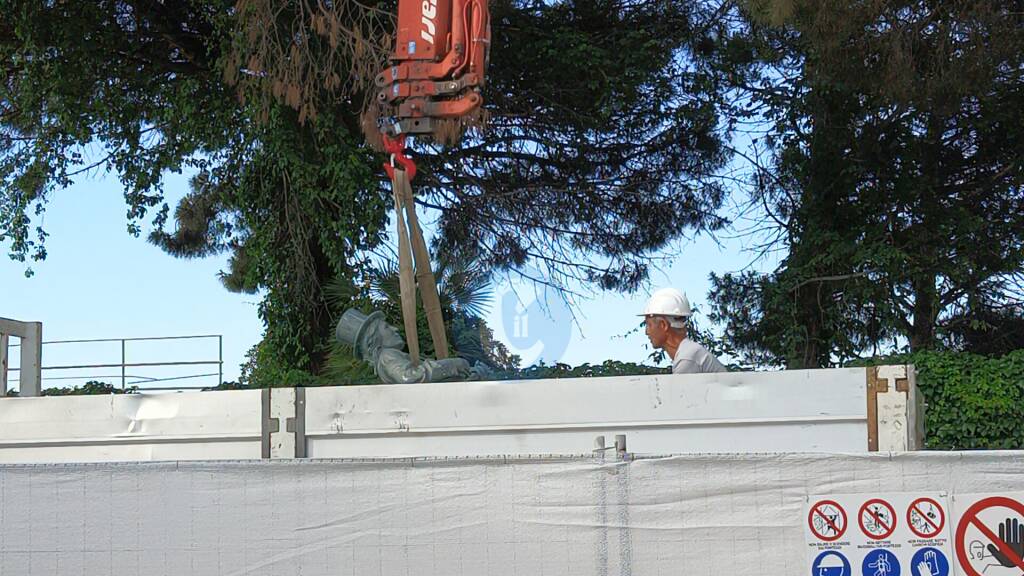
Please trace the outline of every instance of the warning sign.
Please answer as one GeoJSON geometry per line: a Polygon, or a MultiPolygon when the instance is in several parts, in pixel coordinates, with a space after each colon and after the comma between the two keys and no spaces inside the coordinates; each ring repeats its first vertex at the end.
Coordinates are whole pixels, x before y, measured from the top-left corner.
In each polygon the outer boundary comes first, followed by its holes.
{"type": "Polygon", "coordinates": [[[949,576],[950,572],[950,565],[944,553],[940,550],[934,548],[926,547],[918,550],[914,555],[911,561],[910,565],[914,570],[915,576],[949,576]]]}
{"type": "MultiPolygon", "coordinates": [[[[948,496],[943,493],[885,493],[881,494],[844,494],[812,496],[807,499],[807,528],[805,533],[808,549],[807,564],[813,575],[833,573],[854,576],[950,576],[953,562],[952,542],[949,533],[951,526],[946,521],[948,496]],[[857,528],[847,529],[846,510],[850,513],[850,520],[857,528]]],[[[1024,536],[1024,514],[1017,527],[1024,536]]],[[[984,576],[993,576],[990,570],[984,576]]]]}
{"type": "Polygon", "coordinates": [[[970,576],[984,576],[1019,575],[1024,571],[1024,502],[1024,495],[957,496],[956,507],[958,515],[954,540],[957,559],[962,572],[970,576]]]}
{"type": "Polygon", "coordinates": [[[841,538],[846,531],[847,521],[847,516],[843,507],[835,501],[829,500],[822,500],[811,506],[808,516],[808,523],[812,534],[821,541],[832,542],[841,538]]]}
{"type": "Polygon", "coordinates": [[[811,572],[812,576],[851,576],[851,566],[848,560],[840,553],[833,550],[828,550],[818,555],[813,561],[811,567],[811,572]]]}
{"type": "Polygon", "coordinates": [[[945,513],[942,506],[932,498],[920,498],[911,503],[907,511],[907,521],[909,529],[917,536],[921,538],[934,538],[940,535],[945,525],[945,513]]]}
{"type": "Polygon", "coordinates": [[[862,574],[865,576],[900,576],[901,572],[901,566],[897,555],[886,549],[882,548],[878,548],[868,552],[862,562],[862,574]]]}
{"type": "Polygon", "coordinates": [[[860,508],[858,518],[861,529],[865,535],[873,540],[883,540],[892,535],[896,527],[896,516],[892,505],[882,499],[875,498],[866,501],[860,508]]]}

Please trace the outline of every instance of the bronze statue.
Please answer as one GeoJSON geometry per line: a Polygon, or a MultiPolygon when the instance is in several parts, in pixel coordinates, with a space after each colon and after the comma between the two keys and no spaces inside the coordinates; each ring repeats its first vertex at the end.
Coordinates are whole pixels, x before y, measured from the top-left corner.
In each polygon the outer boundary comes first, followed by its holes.
{"type": "Polygon", "coordinates": [[[463,381],[477,378],[480,374],[470,366],[466,360],[461,358],[448,358],[439,360],[425,359],[414,365],[409,354],[403,350],[404,341],[395,328],[387,324],[383,312],[375,311],[367,316],[357,309],[349,309],[344,312],[336,328],[335,335],[337,340],[353,348],[357,357],[371,364],[382,382],[403,384],[425,382],[463,381]]]}

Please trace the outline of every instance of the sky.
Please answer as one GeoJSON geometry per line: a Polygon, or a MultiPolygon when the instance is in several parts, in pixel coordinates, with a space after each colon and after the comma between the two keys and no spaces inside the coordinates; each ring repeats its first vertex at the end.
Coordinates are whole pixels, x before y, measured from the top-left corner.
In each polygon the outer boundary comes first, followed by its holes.
{"type": "MultiPolygon", "coordinates": [[[[139,238],[127,233],[126,209],[117,177],[102,173],[80,176],[72,187],[54,192],[41,222],[49,234],[46,260],[29,264],[35,275],[25,277],[26,264],[7,259],[7,245],[0,245],[0,317],[43,322],[43,387],[65,386],[95,379],[117,384],[122,382],[122,339],[193,336],[215,337],[162,340],[125,340],[124,361],[129,364],[190,363],[171,366],[136,366],[124,368],[124,383],[142,388],[215,385],[218,380],[218,360],[223,359],[223,380],[236,380],[246,352],[262,338],[263,326],[257,314],[259,295],[232,294],[221,286],[217,273],[226,267],[227,254],[193,261],[174,258],[144,240],[147,227],[139,238]],[[110,342],[62,343],[54,341],[114,339],[110,342]],[[60,368],[60,366],[114,364],[96,368],[60,368]]],[[[497,338],[522,357],[525,364],[562,362],[573,365],[611,360],[643,362],[651,352],[643,332],[627,333],[636,328],[648,291],[635,294],[599,293],[575,301],[570,309],[554,297],[536,299],[534,288],[497,279],[487,319],[497,338]]],[[[652,274],[650,289],[671,285],[684,291],[698,310],[707,310],[708,274],[734,271],[750,266],[754,257],[743,239],[720,236],[717,241],[705,236],[664,251],[665,264],[652,274]]],[[[164,190],[171,206],[187,192],[187,175],[167,175],[164,190]]],[[[763,259],[753,262],[753,269],[770,269],[775,262],[763,259]]],[[[10,348],[11,368],[18,367],[18,348],[10,348]]],[[[11,373],[12,388],[16,388],[17,372],[11,373]]]]}

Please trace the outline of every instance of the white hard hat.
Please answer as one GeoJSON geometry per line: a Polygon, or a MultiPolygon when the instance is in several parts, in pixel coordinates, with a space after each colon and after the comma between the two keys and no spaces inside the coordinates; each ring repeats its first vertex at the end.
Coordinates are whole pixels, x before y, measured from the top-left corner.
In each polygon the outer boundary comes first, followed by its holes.
{"type": "Polygon", "coordinates": [[[824,576],[847,576],[843,573],[845,570],[845,560],[834,551],[830,551],[825,553],[821,556],[817,566],[819,575],[824,576]]]}
{"type": "Polygon", "coordinates": [[[662,288],[653,293],[647,302],[642,316],[655,315],[675,317],[687,317],[691,315],[691,307],[685,294],[674,288],[662,288]]]}

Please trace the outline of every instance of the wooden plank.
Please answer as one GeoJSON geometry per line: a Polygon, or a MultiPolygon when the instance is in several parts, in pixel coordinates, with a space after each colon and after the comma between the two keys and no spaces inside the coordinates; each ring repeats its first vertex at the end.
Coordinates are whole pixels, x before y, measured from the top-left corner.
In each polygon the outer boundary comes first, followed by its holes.
{"type": "Polygon", "coordinates": [[[877,397],[880,391],[883,392],[887,389],[887,381],[877,379],[877,367],[868,367],[866,370],[867,403],[868,451],[873,452],[878,452],[878,408],[877,397]]]}

